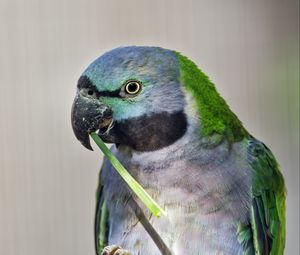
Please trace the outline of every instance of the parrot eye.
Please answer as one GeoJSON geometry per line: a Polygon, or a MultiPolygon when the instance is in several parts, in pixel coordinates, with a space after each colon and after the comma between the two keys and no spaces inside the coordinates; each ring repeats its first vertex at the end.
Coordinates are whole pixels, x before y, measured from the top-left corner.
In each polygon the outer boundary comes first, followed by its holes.
{"type": "Polygon", "coordinates": [[[135,95],[139,93],[142,87],[142,85],[137,81],[128,81],[125,85],[125,92],[130,95],[135,95]]]}

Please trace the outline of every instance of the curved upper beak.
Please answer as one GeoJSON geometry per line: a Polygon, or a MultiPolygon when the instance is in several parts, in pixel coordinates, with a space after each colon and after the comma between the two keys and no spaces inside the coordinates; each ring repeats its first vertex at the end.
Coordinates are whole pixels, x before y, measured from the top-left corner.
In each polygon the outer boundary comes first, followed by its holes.
{"type": "Polygon", "coordinates": [[[108,125],[112,120],[112,110],[104,104],[99,101],[99,100],[91,98],[86,97],[77,92],[77,93],[72,106],[71,118],[72,126],[74,133],[77,139],[81,142],[83,146],[90,150],[93,150],[90,143],[89,134],[92,132],[96,131],[101,128],[108,125]]]}

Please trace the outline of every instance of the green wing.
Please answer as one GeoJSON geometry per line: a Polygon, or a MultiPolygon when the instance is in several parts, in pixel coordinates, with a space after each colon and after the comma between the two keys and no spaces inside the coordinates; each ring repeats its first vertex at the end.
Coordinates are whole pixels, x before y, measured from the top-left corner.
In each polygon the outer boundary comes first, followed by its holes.
{"type": "Polygon", "coordinates": [[[96,209],[94,227],[95,240],[95,244],[96,254],[99,255],[101,254],[105,246],[107,246],[108,240],[108,233],[109,229],[108,218],[108,212],[103,193],[103,187],[101,183],[101,177],[100,179],[101,173],[102,171],[105,166],[105,162],[100,170],[98,187],[96,195],[96,209]]]}
{"type": "Polygon", "coordinates": [[[239,224],[238,229],[238,240],[243,246],[245,255],[282,255],[283,253],[285,242],[285,190],[284,181],[279,169],[278,165],[271,151],[262,143],[252,138],[248,144],[248,159],[253,171],[252,176],[252,204],[249,216],[249,223],[245,224],[239,224]]]}

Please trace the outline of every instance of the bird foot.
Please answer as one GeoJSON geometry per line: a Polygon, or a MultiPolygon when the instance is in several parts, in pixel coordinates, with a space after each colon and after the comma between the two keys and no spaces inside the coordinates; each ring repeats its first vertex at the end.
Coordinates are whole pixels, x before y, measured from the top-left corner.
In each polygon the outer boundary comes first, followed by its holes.
{"type": "Polygon", "coordinates": [[[120,247],[116,245],[112,245],[110,246],[106,246],[103,250],[101,255],[130,255],[129,251],[127,250],[125,250],[120,247]]]}

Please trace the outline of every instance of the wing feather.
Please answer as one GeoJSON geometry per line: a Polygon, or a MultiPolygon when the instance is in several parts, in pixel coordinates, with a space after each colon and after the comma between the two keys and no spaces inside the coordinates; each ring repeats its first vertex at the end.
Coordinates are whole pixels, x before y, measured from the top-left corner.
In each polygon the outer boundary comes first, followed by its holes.
{"type": "Polygon", "coordinates": [[[238,229],[238,240],[243,246],[245,255],[279,255],[283,254],[285,239],[285,188],[284,181],[275,158],[270,150],[261,142],[252,138],[248,144],[248,158],[252,171],[252,205],[249,214],[249,222],[246,224],[239,224],[238,229]]]}
{"type": "Polygon", "coordinates": [[[108,220],[108,211],[105,200],[103,192],[103,187],[101,183],[101,179],[100,177],[102,172],[106,165],[107,164],[103,164],[100,171],[98,187],[96,195],[96,208],[94,226],[94,232],[95,244],[96,254],[99,255],[101,254],[105,246],[107,246],[108,242],[109,223],[108,220]]]}

